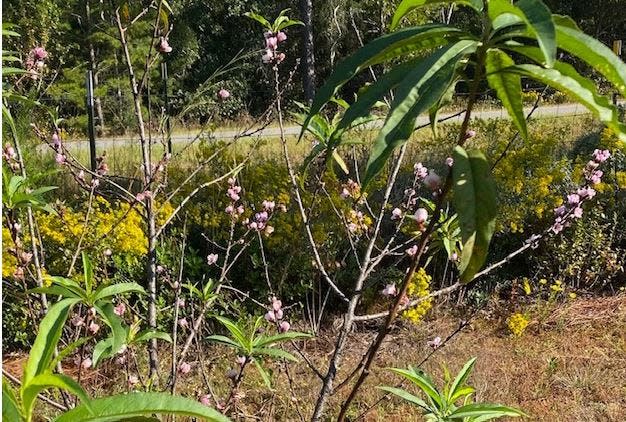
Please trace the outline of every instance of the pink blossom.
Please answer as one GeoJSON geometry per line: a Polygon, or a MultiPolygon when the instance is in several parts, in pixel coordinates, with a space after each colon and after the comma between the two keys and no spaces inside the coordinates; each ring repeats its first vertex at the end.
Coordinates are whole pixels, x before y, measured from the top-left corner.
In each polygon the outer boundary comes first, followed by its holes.
{"type": "Polygon", "coordinates": [[[88,329],[90,333],[94,334],[94,335],[99,331],[100,327],[98,324],[92,321],[89,325],[88,329]]]}
{"type": "Polygon", "coordinates": [[[146,196],[144,192],[137,193],[135,199],[139,202],[140,202],[144,201],[146,196]]]}
{"type": "Polygon", "coordinates": [[[576,207],[573,212],[573,216],[576,218],[582,218],[583,213],[583,209],[580,207],[576,207]]]}
{"type": "Polygon", "coordinates": [[[247,361],[247,357],[243,356],[237,356],[236,361],[240,366],[243,366],[247,361]]]}
{"type": "Polygon", "coordinates": [[[280,42],[284,42],[287,38],[287,36],[284,32],[280,31],[276,34],[277,41],[280,43],[280,42]]]}
{"type": "Polygon", "coordinates": [[[205,405],[206,406],[210,406],[211,404],[211,397],[207,394],[205,394],[201,396],[199,400],[201,404],[205,405]]]}
{"type": "Polygon", "coordinates": [[[274,201],[264,200],[262,203],[263,208],[267,211],[270,212],[274,210],[275,206],[276,205],[274,201]]]}
{"type": "Polygon", "coordinates": [[[274,36],[274,33],[271,31],[266,31],[265,33],[264,31],[264,35],[263,33],[265,39],[269,38],[274,36]]]}
{"type": "Polygon", "coordinates": [[[218,96],[220,100],[225,100],[229,98],[230,96],[230,92],[225,89],[220,89],[218,92],[218,96]]]}
{"type": "Polygon", "coordinates": [[[560,233],[563,229],[564,227],[562,223],[560,222],[562,221],[560,217],[558,217],[555,222],[552,226],[550,230],[555,234],[556,234],[560,233]]]}
{"type": "Polygon", "coordinates": [[[76,313],[71,319],[70,321],[73,326],[76,327],[80,327],[84,325],[84,319],[78,315],[76,313]]]}
{"type": "Polygon", "coordinates": [[[556,215],[558,216],[562,216],[564,215],[566,211],[566,207],[562,205],[563,206],[560,206],[554,210],[556,215]]]}
{"type": "Polygon", "coordinates": [[[34,59],[38,61],[46,59],[48,55],[47,51],[42,47],[37,47],[32,50],[32,52],[34,59]]]}
{"type": "Polygon", "coordinates": [[[116,364],[120,365],[124,365],[126,362],[126,356],[124,355],[120,356],[118,356],[115,360],[116,364]]]}
{"type": "Polygon", "coordinates": [[[189,363],[185,362],[184,362],[180,364],[179,368],[179,372],[184,375],[187,374],[191,371],[191,366],[189,363]]]}
{"type": "Polygon", "coordinates": [[[236,181],[234,178],[230,177],[227,181],[230,186],[231,186],[235,185],[236,181]]]}
{"type": "Polygon", "coordinates": [[[21,224],[17,223],[15,223],[13,224],[13,228],[16,232],[20,232],[21,230],[21,224]]]}
{"type": "Polygon", "coordinates": [[[267,49],[275,50],[277,47],[278,42],[277,38],[272,36],[265,39],[267,49]]]}
{"type": "Polygon", "coordinates": [[[590,178],[588,179],[590,180],[592,184],[599,184],[603,175],[603,171],[599,170],[597,170],[592,173],[590,178]]]}
{"type": "Polygon", "coordinates": [[[58,153],[55,156],[55,160],[57,164],[62,165],[66,162],[66,158],[65,155],[58,153]]]}
{"type": "Polygon", "coordinates": [[[272,309],[275,311],[277,311],[281,309],[282,307],[282,301],[278,299],[274,296],[273,298],[272,296],[272,309]]]}
{"type": "Polygon", "coordinates": [[[430,189],[434,191],[435,190],[439,189],[441,185],[441,179],[439,175],[433,170],[432,169],[424,179],[424,184],[430,189]]]}
{"type": "Polygon", "coordinates": [[[429,214],[428,216],[428,211],[424,208],[418,208],[415,213],[415,220],[418,224],[422,224],[427,221],[429,214]]]}
{"type": "Polygon", "coordinates": [[[458,254],[455,252],[453,252],[450,257],[450,260],[454,262],[458,261],[458,254]]]}
{"type": "Polygon", "coordinates": [[[272,50],[269,49],[268,48],[262,56],[262,62],[266,64],[270,63],[273,59],[274,58],[274,54],[272,50]]]}
{"type": "Polygon", "coordinates": [[[285,60],[286,56],[285,53],[281,52],[276,55],[276,62],[279,63],[280,63],[285,60]]]}
{"type": "Polygon", "coordinates": [[[182,328],[188,328],[189,324],[186,318],[180,318],[178,321],[178,325],[182,328]]]}
{"type": "Polygon", "coordinates": [[[413,246],[405,250],[406,254],[412,257],[416,254],[418,249],[417,245],[413,245],[413,246]]]}
{"type": "Polygon", "coordinates": [[[258,224],[254,221],[249,224],[249,228],[252,230],[256,230],[258,228],[258,224]]]}
{"type": "Polygon", "coordinates": [[[348,231],[351,233],[355,233],[358,229],[358,227],[356,223],[350,222],[347,227],[348,227],[348,231]]]}
{"type": "Polygon", "coordinates": [[[351,195],[348,189],[347,188],[343,188],[340,194],[340,197],[344,199],[345,199],[351,196],[351,195]]]}
{"type": "Polygon", "coordinates": [[[466,133],[465,137],[466,141],[468,139],[470,139],[476,136],[476,131],[474,130],[468,130],[466,133]]]}
{"type": "Polygon", "coordinates": [[[282,321],[279,325],[279,331],[282,333],[288,332],[291,326],[289,322],[287,321],[282,321]]]}
{"type": "Polygon", "coordinates": [[[445,161],[445,163],[448,167],[452,167],[454,162],[453,158],[451,157],[447,157],[445,161]]]}
{"type": "Polygon", "coordinates": [[[77,176],[78,179],[82,181],[86,180],[85,179],[85,174],[83,170],[80,170],[77,176]]]}
{"type": "Polygon", "coordinates": [[[157,265],[156,268],[156,270],[157,274],[161,274],[165,271],[165,267],[161,265],[157,265]]]}
{"type": "Polygon", "coordinates": [[[86,370],[90,368],[92,365],[92,361],[90,358],[86,358],[82,361],[81,365],[82,369],[86,370]]]}
{"type": "Polygon", "coordinates": [[[112,256],[112,250],[108,248],[106,249],[105,249],[103,253],[104,253],[104,255],[108,257],[112,256]]]}
{"type": "Polygon", "coordinates": [[[586,168],[589,170],[594,170],[599,167],[600,164],[597,162],[592,160],[587,163],[586,168]]]}
{"type": "Polygon", "coordinates": [[[125,304],[120,302],[117,306],[114,307],[114,313],[119,316],[121,316],[125,313],[126,309],[126,308],[125,304]]]}
{"type": "Polygon", "coordinates": [[[439,348],[441,345],[442,341],[441,337],[438,336],[433,339],[427,342],[427,345],[435,349],[439,348]]]}
{"type": "Polygon", "coordinates": [[[237,213],[240,214],[240,215],[244,213],[244,209],[243,205],[241,205],[237,207],[237,213]]]}
{"type": "Polygon", "coordinates": [[[382,290],[382,293],[383,295],[389,297],[398,295],[397,294],[397,289],[395,284],[393,283],[389,284],[385,285],[387,286],[382,290]]]}
{"type": "Polygon", "coordinates": [[[609,159],[611,155],[609,150],[603,150],[595,149],[593,153],[594,160],[599,163],[601,163],[609,159]]]}
{"type": "Polygon", "coordinates": [[[579,203],[580,201],[580,196],[577,194],[570,194],[567,196],[568,204],[573,205],[575,205],[579,203]]]}
{"type": "Polygon", "coordinates": [[[271,310],[267,312],[264,317],[268,322],[276,322],[276,316],[274,311],[272,310],[271,310]]]}
{"type": "Polygon", "coordinates": [[[229,214],[233,214],[234,210],[234,207],[232,205],[228,205],[225,209],[225,213],[229,214]]]}
{"type": "Polygon", "coordinates": [[[414,172],[418,179],[423,179],[427,177],[428,173],[428,169],[419,162],[414,165],[414,172]]]}
{"type": "Polygon", "coordinates": [[[172,51],[172,47],[169,45],[168,41],[165,37],[161,37],[159,45],[159,51],[163,53],[169,53],[172,51]]]}
{"type": "Polygon", "coordinates": [[[594,197],[596,193],[596,192],[593,188],[587,187],[582,187],[584,188],[580,188],[577,190],[577,194],[582,198],[586,198],[590,199],[594,197]]]}
{"type": "Polygon", "coordinates": [[[139,378],[135,375],[130,375],[128,378],[128,382],[129,386],[133,387],[139,383],[139,378]]]}
{"type": "Polygon", "coordinates": [[[217,254],[209,254],[207,257],[207,264],[209,265],[213,265],[218,261],[219,255],[217,254]]]}
{"type": "Polygon", "coordinates": [[[178,298],[176,302],[176,305],[179,307],[184,307],[185,305],[185,300],[182,298],[178,298]]]}
{"type": "Polygon", "coordinates": [[[394,220],[400,219],[402,216],[402,210],[399,208],[394,208],[392,212],[392,214],[391,219],[394,220]]]}

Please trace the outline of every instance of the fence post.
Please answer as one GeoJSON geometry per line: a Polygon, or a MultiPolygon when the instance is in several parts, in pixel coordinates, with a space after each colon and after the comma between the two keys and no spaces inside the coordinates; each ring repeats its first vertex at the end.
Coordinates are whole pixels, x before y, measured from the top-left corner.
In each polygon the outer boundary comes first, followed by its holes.
{"type": "Polygon", "coordinates": [[[164,105],[165,125],[167,133],[167,149],[168,153],[172,153],[171,125],[170,122],[169,107],[168,84],[167,86],[168,74],[167,63],[163,61],[161,64],[161,74],[163,82],[163,101],[164,105]]]}
{"type": "Polygon", "coordinates": [[[93,77],[92,70],[88,70],[86,74],[86,103],[88,118],[88,130],[90,154],[90,161],[91,169],[94,173],[96,170],[96,149],[95,134],[94,111],[93,77]]]}

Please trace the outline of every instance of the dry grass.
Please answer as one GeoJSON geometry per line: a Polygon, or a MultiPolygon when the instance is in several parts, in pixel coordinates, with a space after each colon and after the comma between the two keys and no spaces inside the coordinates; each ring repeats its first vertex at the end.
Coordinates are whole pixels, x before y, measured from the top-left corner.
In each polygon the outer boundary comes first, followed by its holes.
{"type": "MultiPolygon", "coordinates": [[[[439,382],[442,378],[442,364],[447,365],[455,373],[472,356],[478,356],[476,368],[469,382],[477,389],[477,399],[520,407],[530,415],[532,421],[626,421],[626,295],[609,298],[581,299],[550,309],[541,320],[534,320],[521,337],[512,337],[507,331],[504,316],[496,316],[491,312],[482,312],[470,325],[432,356],[423,368],[439,382]]],[[[288,376],[278,364],[271,364],[276,390],[268,391],[252,369],[242,387],[245,397],[239,402],[235,419],[245,421],[297,421],[311,414],[320,383],[303,362],[289,368],[293,386],[290,390],[288,376]]],[[[425,342],[437,335],[444,338],[460,324],[458,318],[435,311],[432,319],[417,326],[398,327],[384,344],[376,367],[350,413],[352,417],[360,414],[382,396],[376,385],[395,385],[400,380],[383,369],[387,366],[404,366],[420,362],[430,351],[425,342]]],[[[229,392],[229,384],[224,375],[233,364],[234,354],[223,348],[208,347],[202,354],[206,373],[216,392],[223,397],[229,392]]],[[[123,372],[113,364],[106,364],[100,369],[82,375],[93,396],[123,390],[123,372]]],[[[394,399],[385,399],[364,417],[364,421],[383,421],[387,422],[421,420],[417,410],[394,399]]],[[[374,330],[363,328],[353,332],[347,358],[340,370],[338,379],[342,379],[356,363],[374,335],[374,330]]],[[[306,345],[305,353],[322,369],[330,355],[333,327],[327,327],[326,332],[306,345]]],[[[178,392],[193,397],[206,393],[199,358],[190,359],[194,371],[180,381],[178,392]]],[[[24,356],[5,356],[4,366],[10,373],[18,374],[25,360],[24,356]]],[[[332,407],[336,409],[347,392],[344,388],[332,398],[332,407]]],[[[67,361],[64,368],[71,375],[76,375],[76,368],[67,361]]]]}

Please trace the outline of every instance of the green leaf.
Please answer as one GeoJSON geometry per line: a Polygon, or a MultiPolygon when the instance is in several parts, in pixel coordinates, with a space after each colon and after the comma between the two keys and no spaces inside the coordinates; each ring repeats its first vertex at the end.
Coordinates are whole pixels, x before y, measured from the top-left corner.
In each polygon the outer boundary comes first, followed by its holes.
{"type": "Polygon", "coordinates": [[[378,135],[369,157],[363,182],[363,188],[367,187],[370,181],[379,173],[394,150],[405,143],[413,133],[416,118],[423,112],[427,110],[441,98],[454,77],[457,64],[462,57],[475,51],[477,43],[471,40],[464,40],[437,50],[418,64],[398,86],[395,100],[385,122],[378,135]]]}
{"type": "Polygon", "coordinates": [[[113,305],[111,303],[95,304],[96,309],[101,315],[105,323],[111,328],[112,336],[111,353],[113,354],[118,353],[126,342],[127,335],[127,331],[123,325],[120,317],[115,314],[113,305]]]}
{"type": "Polygon", "coordinates": [[[206,336],[206,340],[210,342],[214,342],[223,344],[232,347],[236,349],[243,349],[243,347],[238,343],[228,337],[221,335],[212,335],[207,337],[206,336]]]}
{"type": "MultiPolygon", "coordinates": [[[[556,41],[556,30],[550,11],[544,3],[540,0],[521,0],[512,5],[509,0],[489,0],[488,11],[490,19],[494,22],[502,15],[513,15],[525,22],[529,30],[534,34],[544,56],[546,66],[551,67],[554,63],[556,59],[557,46],[556,41]]],[[[513,24],[519,21],[516,19],[507,20],[507,24],[513,24]]],[[[502,26],[493,24],[495,27],[502,26]]]]}
{"type": "Polygon", "coordinates": [[[433,402],[437,407],[438,409],[442,409],[444,404],[443,398],[430,378],[423,372],[412,368],[407,370],[396,368],[388,368],[393,372],[404,377],[420,388],[433,402]]]}
{"type": "Polygon", "coordinates": [[[83,251],[81,254],[82,256],[83,269],[84,275],[85,289],[89,297],[92,291],[92,287],[94,278],[93,267],[92,263],[87,253],[83,251]]]}
{"type": "Polygon", "coordinates": [[[271,336],[266,337],[264,336],[260,336],[255,339],[252,344],[255,347],[264,347],[272,345],[277,343],[299,339],[310,338],[313,336],[308,333],[299,332],[295,331],[289,331],[287,332],[278,334],[271,336]]]}
{"type": "Polygon", "coordinates": [[[492,49],[487,52],[486,62],[487,78],[489,86],[496,91],[498,97],[502,102],[508,113],[524,139],[528,139],[527,127],[523,109],[521,78],[517,75],[500,71],[515,64],[513,60],[505,53],[500,50],[492,49]]]}
{"type": "Polygon", "coordinates": [[[465,386],[457,389],[455,393],[450,397],[449,402],[449,403],[453,403],[462,397],[467,396],[474,393],[476,389],[470,386],[465,386]]]}
{"type": "Polygon", "coordinates": [[[558,47],[579,58],[584,61],[604,76],[608,81],[612,83],[622,96],[626,97],[626,65],[611,49],[601,42],[594,38],[571,26],[566,18],[554,14],[554,19],[557,23],[556,28],[556,39],[558,47]]]}
{"type": "Polygon", "coordinates": [[[491,419],[508,416],[511,417],[517,417],[526,416],[523,412],[517,409],[510,407],[495,404],[483,403],[475,403],[462,406],[457,409],[448,416],[452,420],[462,420],[463,418],[474,417],[481,417],[481,420],[489,420],[483,418],[487,417],[491,419]]]}
{"type": "Polygon", "coordinates": [[[331,138],[330,144],[334,146],[348,128],[352,127],[352,123],[357,119],[368,114],[371,108],[382,98],[400,83],[406,76],[408,72],[418,64],[421,59],[410,61],[396,66],[384,74],[373,84],[368,87],[358,96],[356,101],[349,107],[343,115],[340,121],[336,126],[331,138]]]}
{"type": "Polygon", "coordinates": [[[57,417],[56,422],[103,422],[126,421],[146,415],[159,414],[169,414],[193,417],[212,422],[229,422],[228,418],[215,410],[204,405],[195,400],[179,396],[174,396],[167,393],[158,393],[154,392],[144,393],[137,393],[123,394],[92,400],[91,405],[94,411],[93,416],[83,404],[57,417]]]}
{"type": "Polygon", "coordinates": [[[475,365],[476,357],[474,357],[467,362],[461,370],[451,385],[448,394],[448,402],[453,403],[452,397],[456,395],[461,388],[465,387],[465,383],[467,379],[471,373],[475,365]]]}
{"type": "Polygon", "coordinates": [[[252,353],[256,356],[268,356],[274,358],[281,359],[285,359],[294,362],[298,362],[298,359],[290,353],[278,348],[254,348],[252,353]]]}
{"type": "Polygon", "coordinates": [[[250,351],[250,343],[241,329],[236,323],[225,317],[219,316],[214,317],[223,324],[228,330],[232,335],[236,341],[243,350],[250,351]]]}
{"type": "Polygon", "coordinates": [[[271,379],[271,378],[267,371],[257,359],[253,359],[253,363],[254,363],[266,386],[267,387],[271,389],[272,388],[271,379]]]}
{"type": "Polygon", "coordinates": [[[93,413],[90,400],[83,388],[73,379],[65,375],[48,373],[43,373],[34,377],[27,383],[23,384],[21,394],[23,407],[26,415],[31,415],[38,394],[42,391],[49,388],[59,388],[77,396],[81,401],[81,406],[85,406],[87,412],[93,413]]]}
{"type": "Polygon", "coordinates": [[[137,283],[131,282],[125,283],[119,283],[110,285],[103,288],[94,296],[94,301],[98,301],[104,299],[117,295],[131,292],[135,292],[141,294],[146,294],[145,289],[137,283]]]}
{"type": "Polygon", "coordinates": [[[272,27],[268,20],[262,16],[261,15],[251,11],[252,12],[248,12],[244,13],[244,15],[258,22],[265,28],[272,31],[272,27]]]}
{"type": "Polygon", "coordinates": [[[395,395],[425,410],[433,412],[436,409],[431,409],[427,403],[418,397],[402,389],[393,387],[384,386],[380,386],[379,389],[386,391],[395,395]]]}
{"type": "Polygon", "coordinates": [[[407,0],[403,0],[398,6],[395,12],[390,25],[390,30],[393,31],[404,17],[412,11],[421,7],[445,3],[453,3],[464,6],[470,7],[478,12],[482,11],[484,7],[483,0],[407,0]]]}
{"type": "Polygon", "coordinates": [[[52,305],[40,323],[37,336],[30,351],[21,384],[26,385],[36,376],[42,373],[48,368],[53,356],[54,351],[57,345],[70,310],[73,305],[79,302],[79,299],[69,298],[60,301],[52,305]]]}
{"type": "Polygon", "coordinates": [[[140,342],[144,342],[154,338],[160,339],[167,342],[172,343],[172,338],[168,333],[156,331],[145,331],[137,335],[138,336],[133,341],[137,343],[140,342]]]}
{"type": "Polygon", "coordinates": [[[62,286],[56,285],[52,285],[48,287],[39,287],[28,290],[29,293],[36,293],[50,295],[56,295],[65,298],[81,298],[76,293],[62,286]]]}
{"type": "Polygon", "coordinates": [[[408,53],[417,53],[425,49],[431,49],[447,43],[452,39],[461,37],[472,38],[472,36],[458,29],[438,24],[430,24],[400,30],[380,37],[356,51],[355,53],[340,62],[325,83],[319,90],[311,106],[309,115],[303,124],[303,129],[300,135],[300,139],[305,129],[308,125],[308,121],[322,109],[336,94],[343,85],[361,71],[373,65],[378,64],[408,53]]]}
{"type": "Polygon", "coordinates": [[[2,383],[2,421],[9,422],[19,422],[23,419],[20,411],[20,407],[17,401],[13,388],[9,385],[7,380],[3,376],[2,383]]]}
{"type": "Polygon", "coordinates": [[[452,170],[454,189],[454,195],[453,202],[459,217],[463,246],[459,268],[461,274],[460,278],[462,282],[469,282],[477,271],[481,268],[487,256],[489,244],[495,228],[496,206],[496,191],[495,184],[491,176],[489,164],[483,154],[477,150],[467,151],[460,146],[456,146],[453,155],[454,163],[452,170]]]}
{"type": "MultiPolygon", "coordinates": [[[[567,94],[582,104],[588,109],[601,121],[614,131],[621,140],[626,142],[626,125],[620,122],[617,109],[611,104],[608,98],[597,93],[594,83],[578,74],[572,66],[558,61],[553,69],[546,69],[536,65],[527,64],[512,66],[502,71],[515,73],[541,82],[559,90],[567,94]]],[[[525,51],[521,49],[515,49],[518,51],[525,51]]]]}
{"type": "Polygon", "coordinates": [[[429,118],[432,132],[434,137],[436,138],[438,133],[437,129],[438,121],[438,115],[440,110],[447,105],[451,104],[455,93],[457,83],[459,78],[455,77],[450,83],[441,97],[429,110],[429,118]]]}
{"type": "Polygon", "coordinates": [[[47,370],[53,371],[59,362],[61,362],[68,356],[77,348],[83,344],[89,341],[91,339],[88,337],[83,337],[65,347],[64,349],[60,351],[56,357],[52,360],[47,370]]]}
{"type": "Polygon", "coordinates": [[[97,367],[101,360],[108,357],[112,356],[111,349],[113,341],[112,336],[98,342],[94,347],[92,357],[92,363],[94,368],[97,367]]]}

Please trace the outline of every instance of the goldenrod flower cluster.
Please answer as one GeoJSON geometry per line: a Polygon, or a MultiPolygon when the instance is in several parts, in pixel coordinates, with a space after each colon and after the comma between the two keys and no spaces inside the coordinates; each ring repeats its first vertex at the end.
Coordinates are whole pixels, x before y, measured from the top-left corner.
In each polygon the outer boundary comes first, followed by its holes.
{"type": "MultiPolygon", "coordinates": [[[[420,268],[413,276],[408,285],[407,294],[409,299],[413,299],[426,296],[430,293],[429,287],[432,279],[423,268],[420,268]]],[[[403,317],[414,323],[419,323],[432,306],[432,300],[428,299],[413,307],[403,312],[403,317]]]]}

